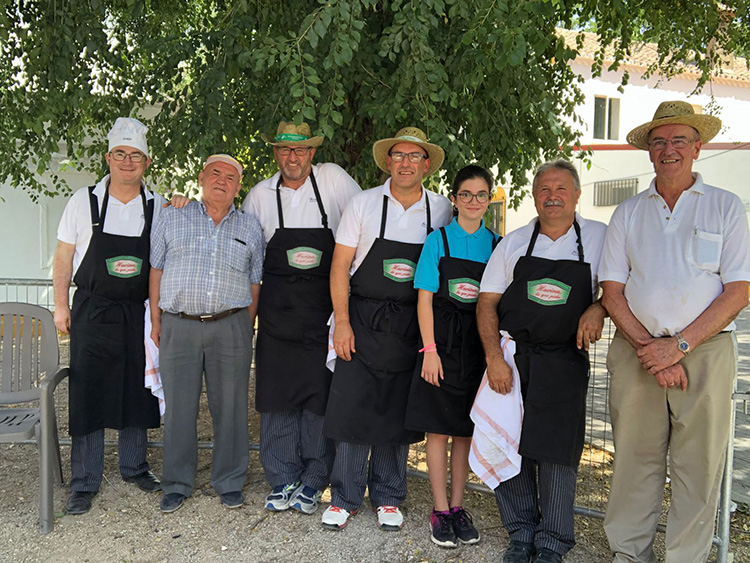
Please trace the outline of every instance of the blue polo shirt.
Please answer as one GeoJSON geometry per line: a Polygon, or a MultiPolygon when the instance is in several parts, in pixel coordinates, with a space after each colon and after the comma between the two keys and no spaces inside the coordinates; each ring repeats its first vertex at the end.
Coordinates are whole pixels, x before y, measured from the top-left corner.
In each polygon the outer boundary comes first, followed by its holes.
{"type": "MultiPolygon", "coordinates": [[[[456,217],[445,228],[451,257],[471,260],[487,264],[492,251],[494,241],[500,237],[487,229],[482,221],[480,228],[474,234],[468,234],[459,224],[456,217]]],[[[438,228],[427,236],[418,263],[414,280],[414,287],[436,293],[439,288],[439,277],[438,264],[440,259],[445,255],[445,251],[442,237],[438,228]]]]}

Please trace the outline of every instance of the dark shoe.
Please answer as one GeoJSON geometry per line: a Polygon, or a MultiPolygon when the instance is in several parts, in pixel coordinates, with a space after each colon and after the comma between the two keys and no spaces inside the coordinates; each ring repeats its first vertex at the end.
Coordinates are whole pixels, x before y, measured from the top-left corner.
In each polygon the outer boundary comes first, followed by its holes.
{"type": "Polygon", "coordinates": [[[177,493],[168,493],[164,495],[160,503],[160,508],[161,512],[166,513],[170,513],[174,512],[180,508],[183,504],[186,498],[184,495],[177,493]]]}
{"type": "Polygon", "coordinates": [[[454,507],[450,509],[453,521],[453,529],[459,541],[464,544],[473,544],[480,541],[480,534],[473,524],[473,520],[470,514],[461,507],[454,507]]]}
{"type": "Polygon", "coordinates": [[[562,555],[547,548],[540,548],[537,553],[536,557],[533,559],[533,563],[562,563],[562,555]]]}
{"type": "Polygon", "coordinates": [[[454,529],[452,516],[449,511],[443,512],[438,512],[433,509],[431,515],[430,521],[431,531],[431,541],[437,545],[448,548],[453,548],[457,547],[457,538],[454,529]]]}
{"type": "Polygon", "coordinates": [[[534,544],[523,542],[512,540],[505,553],[503,559],[503,563],[530,563],[532,555],[534,554],[534,544]]]}
{"type": "Polygon", "coordinates": [[[123,478],[124,481],[130,483],[135,483],[141,491],[150,492],[162,491],[160,480],[150,471],[147,471],[138,475],[123,478]]]}
{"type": "Polygon", "coordinates": [[[241,507],[244,503],[244,494],[240,491],[235,491],[226,493],[220,495],[221,504],[226,507],[232,509],[241,507]]]}
{"type": "Polygon", "coordinates": [[[87,513],[90,510],[93,497],[97,494],[94,492],[71,492],[71,493],[67,500],[65,510],[68,515],[78,515],[87,513]]]}

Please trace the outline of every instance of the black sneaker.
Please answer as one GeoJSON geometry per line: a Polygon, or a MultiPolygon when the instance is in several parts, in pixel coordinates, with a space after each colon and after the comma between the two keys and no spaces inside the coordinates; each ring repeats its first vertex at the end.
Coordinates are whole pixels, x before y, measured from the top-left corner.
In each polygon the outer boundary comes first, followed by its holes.
{"type": "Polygon", "coordinates": [[[562,556],[558,553],[547,548],[540,548],[538,551],[536,556],[533,560],[534,563],[562,563],[562,556]]]}
{"type": "Polygon", "coordinates": [[[529,563],[535,550],[534,545],[530,543],[523,542],[512,540],[503,557],[503,563],[529,563]]]}
{"type": "Polygon", "coordinates": [[[430,521],[431,529],[431,541],[436,544],[442,547],[451,548],[457,547],[457,538],[454,529],[453,518],[450,512],[438,512],[433,509],[431,515],[430,521]]]}
{"type": "Polygon", "coordinates": [[[450,509],[453,522],[453,528],[456,536],[461,543],[466,544],[473,544],[480,541],[480,534],[473,524],[473,520],[470,514],[461,507],[454,507],[450,509]]]}

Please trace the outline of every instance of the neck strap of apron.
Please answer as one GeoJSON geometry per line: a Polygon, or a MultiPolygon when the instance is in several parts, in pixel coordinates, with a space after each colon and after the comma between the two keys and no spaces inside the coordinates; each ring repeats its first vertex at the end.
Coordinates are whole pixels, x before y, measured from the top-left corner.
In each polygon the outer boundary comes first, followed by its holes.
{"type": "Polygon", "coordinates": [[[439,230],[443,240],[445,256],[446,258],[450,258],[450,250],[445,227],[440,227],[440,229],[439,230]]]}
{"type": "MultiPolygon", "coordinates": [[[[379,237],[384,239],[387,214],[388,201],[388,197],[385,193],[383,196],[383,202],[381,220],[381,225],[379,237]]],[[[430,206],[429,199],[425,191],[425,200],[426,222],[426,234],[429,235],[433,230],[431,226],[431,210],[430,206]]]]}
{"type": "MultiPolygon", "coordinates": [[[[328,219],[313,172],[311,168],[310,175],[309,175],[321,217],[321,221],[324,228],[328,229],[328,219]]],[[[279,228],[284,228],[284,220],[280,192],[280,188],[282,181],[281,173],[276,186],[276,196],[279,224],[279,228]]]]}
{"type": "Polygon", "coordinates": [[[502,237],[495,234],[490,228],[485,226],[485,227],[489,232],[491,236],[491,243],[492,251],[494,251],[497,245],[502,238],[502,237]]]}
{"type": "MultiPolygon", "coordinates": [[[[584,262],[584,254],[581,235],[580,227],[577,221],[578,220],[574,220],[573,226],[575,230],[577,238],[577,242],[579,258],[579,262],[584,262]]],[[[538,219],[535,225],[533,233],[525,256],[530,257],[531,255],[540,231],[540,223],[538,219]]]]}
{"type": "MultiPolygon", "coordinates": [[[[101,215],[99,211],[98,199],[94,192],[96,186],[89,186],[89,196],[92,225],[92,230],[103,231],[109,200],[109,182],[105,188],[105,193],[102,204],[101,215]]],[[[145,231],[150,232],[153,210],[152,200],[147,207],[145,192],[141,185],[140,194],[144,213],[145,231]]]]}

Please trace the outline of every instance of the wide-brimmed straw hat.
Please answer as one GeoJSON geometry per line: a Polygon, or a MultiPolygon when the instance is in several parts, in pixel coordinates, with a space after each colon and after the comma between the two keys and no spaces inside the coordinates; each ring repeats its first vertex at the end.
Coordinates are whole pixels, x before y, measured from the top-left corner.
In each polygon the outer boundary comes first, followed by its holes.
{"type": "Polygon", "coordinates": [[[287,122],[283,121],[279,123],[276,135],[272,137],[271,135],[263,134],[261,136],[264,141],[273,146],[305,146],[316,147],[323,143],[324,137],[320,136],[313,137],[311,131],[310,126],[304,122],[297,126],[292,122],[287,122]]]}
{"type": "Polygon", "coordinates": [[[388,168],[386,159],[392,147],[399,143],[411,143],[419,146],[427,152],[431,164],[424,174],[427,176],[432,174],[440,168],[444,160],[444,151],[440,146],[428,142],[425,133],[421,130],[415,127],[405,127],[398,131],[394,137],[379,140],[374,143],[373,148],[373,156],[375,161],[379,168],[385,172],[390,173],[388,168]]]}
{"type": "Polygon", "coordinates": [[[630,145],[643,150],[648,150],[648,137],[651,130],[662,125],[677,124],[687,125],[697,130],[703,143],[709,142],[720,130],[722,125],[720,119],[711,115],[696,114],[692,105],[683,101],[666,101],[659,105],[652,120],[635,128],[627,134],[627,140],[630,145]]]}

